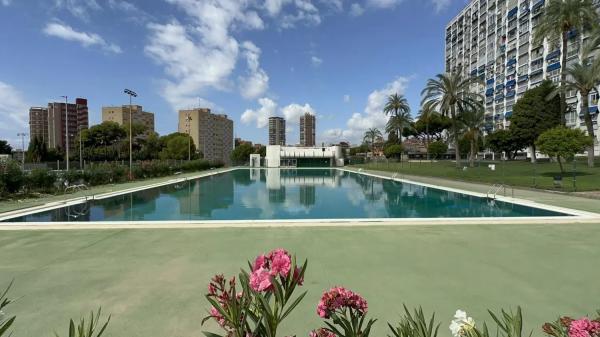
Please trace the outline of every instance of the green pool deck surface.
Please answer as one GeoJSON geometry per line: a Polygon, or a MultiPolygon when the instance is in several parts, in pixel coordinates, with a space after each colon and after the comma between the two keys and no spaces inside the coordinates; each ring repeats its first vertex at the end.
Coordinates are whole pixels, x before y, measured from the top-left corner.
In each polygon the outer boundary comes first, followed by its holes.
{"type": "Polygon", "coordinates": [[[600,306],[600,270],[597,266],[600,259],[600,226],[587,224],[565,225],[513,225],[311,228],[179,229],[152,230],[142,229],[5,231],[0,233],[0,284],[7,284],[14,277],[15,283],[9,295],[18,300],[8,308],[7,313],[19,315],[14,326],[14,336],[53,336],[53,332],[66,333],[69,319],[101,306],[104,312],[113,314],[107,336],[202,336],[200,323],[208,306],[204,296],[208,279],[217,272],[232,275],[258,254],[276,247],[284,247],[309,261],[304,288],[309,293],[298,308],[283,324],[280,335],[307,336],[308,331],[321,325],[314,310],[322,291],[334,285],[346,286],[360,293],[369,301],[369,316],[379,318],[372,336],[386,336],[386,321],[396,320],[404,302],[409,306],[422,305],[427,312],[434,310],[441,323],[440,337],[451,337],[448,325],[456,308],[466,310],[480,324],[483,318],[490,322],[485,310],[523,306],[525,329],[541,337],[540,324],[565,313],[576,317],[595,312],[600,306]]]}

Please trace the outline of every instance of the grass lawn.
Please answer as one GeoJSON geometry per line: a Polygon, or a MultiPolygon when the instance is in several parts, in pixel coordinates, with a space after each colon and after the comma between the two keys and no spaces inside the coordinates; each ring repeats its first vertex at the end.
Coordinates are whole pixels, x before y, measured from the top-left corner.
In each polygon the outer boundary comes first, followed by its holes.
{"type": "Polygon", "coordinates": [[[597,266],[600,259],[600,225],[572,225],[443,226],[344,228],[182,229],[150,230],[64,230],[0,231],[0,286],[15,278],[15,284],[9,295],[18,300],[7,309],[10,314],[18,314],[13,336],[52,336],[54,331],[65,334],[69,317],[75,317],[99,306],[113,315],[107,336],[148,337],[202,336],[200,322],[208,305],[203,297],[208,279],[218,271],[230,276],[257,254],[276,247],[284,247],[309,260],[304,289],[309,290],[306,298],[284,324],[281,335],[306,336],[308,331],[320,325],[315,309],[322,291],[333,285],[345,285],[365,296],[369,303],[369,316],[380,318],[372,336],[387,335],[385,322],[396,319],[403,303],[422,306],[429,313],[434,309],[441,322],[440,337],[450,337],[449,322],[456,308],[464,309],[478,321],[488,318],[484,310],[523,305],[527,333],[533,329],[533,336],[542,336],[540,324],[561,314],[581,316],[600,308],[600,270],[597,266]]]}
{"type": "MultiPolygon", "coordinates": [[[[579,158],[576,164],[570,163],[564,164],[566,172],[562,174],[563,178],[562,187],[557,189],[554,185],[554,176],[561,175],[558,163],[546,162],[539,162],[535,164],[524,161],[499,161],[495,162],[487,161],[478,162],[475,168],[457,169],[454,161],[395,163],[371,163],[354,166],[374,170],[399,172],[403,174],[422,176],[436,177],[473,182],[479,182],[488,184],[501,183],[515,186],[572,192],[573,191],[587,191],[600,190],[600,161],[596,161],[596,167],[588,168],[586,162],[579,158]],[[492,171],[487,164],[496,164],[496,170],[492,171]]],[[[463,161],[462,166],[468,166],[468,162],[463,161]]]]}

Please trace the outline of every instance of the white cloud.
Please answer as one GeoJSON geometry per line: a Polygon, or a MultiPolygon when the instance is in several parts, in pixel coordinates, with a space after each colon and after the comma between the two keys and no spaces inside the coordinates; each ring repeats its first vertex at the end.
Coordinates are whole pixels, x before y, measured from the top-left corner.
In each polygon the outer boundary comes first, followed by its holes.
{"type": "Polygon", "coordinates": [[[225,37],[223,43],[218,46],[208,45],[198,41],[188,34],[186,28],[176,21],[166,24],[153,24],[147,25],[151,32],[150,43],[145,48],[146,53],[157,62],[165,67],[165,73],[174,80],[166,80],[161,94],[171,105],[175,110],[195,103],[202,90],[213,88],[224,90],[226,80],[234,68],[238,53],[238,45],[236,39],[225,37]]]}
{"type": "Polygon", "coordinates": [[[246,58],[248,71],[247,76],[240,78],[240,91],[242,96],[248,99],[254,99],[262,95],[267,91],[269,84],[269,77],[264,70],[260,68],[259,61],[261,50],[250,41],[245,41],[242,45],[244,57],[246,58]]]}
{"type": "MultiPolygon", "coordinates": [[[[30,105],[26,101],[21,92],[9,84],[4,82],[0,81],[0,100],[2,103],[0,106],[0,118],[2,119],[2,123],[0,123],[0,139],[5,139],[14,140],[17,132],[22,132],[27,130],[28,124],[28,114],[30,105]]],[[[16,144],[13,140],[12,144],[16,144]]]]}
{"type": "Polygon", "coordinates": [[[403,1],[404,0],[367,0],[366,2],[367,6],[375,8],[380,8],[384,9],[388,8],[392,8],[394,7],[403,1]]]}
{"type": "Polygon", "coordinates": [[[294,28],[298,22],[303,22],[309,25],[319,25],[321,22],[321,17],[318,8],[309,0],[294,0],[294,4],[296,8],[296,14],[287,14],[283,15],[281,22],[281,27],[285,29],[290,28],[294,28]]]}
{"type": "Polygon", "coordinates": [[[370,128],[376,128],[383,129],[387,123],[388,117],[382,111],[388,96],[395,93],[404,94],[410,80],[406,77],[399,77],[382,88],[371,92],[368,97],[366,106],[363,113],[354,112],[347,122],[347,129],[332,129],[326,130],[323,136],[327,141],[336,142],[342,140],[350,141],[356,144],[360,142],[365,131],[370,128]]]}
{"type": "Polygon", "coordinates": [[[365,10],[361,5],[357,3],[353,3],[350,8],[350,15],[355,17],[360,16],[365,12],[365,10]]]}
{"type": "Polygon", "coordinates": [[[71,26],[57,22],[47,24],[43,31],[46,35],[60,38],[69,41],[77,42],[85,47],[94,46],[98,46],[107,52],[116,53],[121,53],[122,51],[120,47],[106,41],[99,35],[94,33],[80,32],[74,30],[71,26]]]}
{"type": "Polygon", "coordinates": [[[343,96],[343,101],[346,103],[350,102],[351,98],[350,95],[347,94],[343,96]]]}
{"type": "Polygon", "coordinates": [[[320,0],[320,2],[333,9],[337,11],[342,11],[343,9],[343,0],[320,0]]]}
{"type": "Polygon", "coordinates": [[[258,100],[258,101],[261,106],[259,109],[255,110],[248,109],[244,111],[241,117],[242,123],[246,124],[250,124],[255,123],[257,128],[264,128],[268,123],[268,118],[275,115],[277,107],[277,103],[272,100],[268,98],[262,98],[258,100]]]}
{"type": "Polygon", "coordinates": [[[324,61],[320,58],[315,56],[311,56],[311,61],[312,65],[316,67],[320,66],[323,62],[324,61]]]}
{"type": "Polygon", "coordinates": [[[101,10],[102,8],[96,0],[55,0],[54,3],[56,8],[60,8],[65,9],[71,13],[74,16],[84,21],[89,21],[89,13],[95,11],[101,10]]]}
{"type": "Polygon", "coordinates": [[[281,111],[285,118],[288,124],[298,124],[300,117],[306,113],[313,114],[311,115],[316,115],[315,110],[307,102],[303,105],[295,104],[297,103],[293,103],[281,109],[281,111]]]}
{"type": "Polygon", "coordinates": [[[8,6],[11,5],[12,1],[13,0],[1,0],[0,3],[1,4],[4,6],[8,6]]]}
{"type": "Polygon", "coordinates": [[[451,0],[432,0],[435,10],[438,13],[445,9],[449,6],[451,0]]]}

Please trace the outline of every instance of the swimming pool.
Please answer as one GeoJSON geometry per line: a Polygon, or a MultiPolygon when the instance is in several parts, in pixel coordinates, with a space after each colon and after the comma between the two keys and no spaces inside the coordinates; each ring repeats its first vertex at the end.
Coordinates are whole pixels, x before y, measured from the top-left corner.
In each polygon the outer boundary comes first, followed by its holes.
{"type": "Polygon", "coordinates": [[[550,210],[484,198],[477,196],[336,169],[237,169],[205,177],[147,189],[12,218],[4,221],[15,222],[154,221],[309,219],[457,218],[486,217],[543,217],[568,215],[550,210]]]}

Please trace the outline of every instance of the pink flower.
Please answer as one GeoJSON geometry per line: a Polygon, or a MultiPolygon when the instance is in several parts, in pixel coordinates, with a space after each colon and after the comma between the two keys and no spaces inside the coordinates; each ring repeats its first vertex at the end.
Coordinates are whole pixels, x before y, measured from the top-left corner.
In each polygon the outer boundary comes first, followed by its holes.
{"type": "Polygon", "coordinates": [[[271,271],[273,276],[280,275],[286,278],[290,271],[291,265],[291,258],[289,254],[286,250],[280,249],[276,249],[269,253],[268,257],[271,262],[271,271]]]}
{"type": "Polygon", "coordinates": [[[217,309],[213,307],[211,307],[210,311],[211,317],[213,317],[221,327],[224,327],[225,325],[225,319],[217,309]]]}
{"type": "Polygon", "coordinates": [[[271,277],[270,273],[267,269],[263,268],[259,268],[259,269],[251,273],[250,278],[250,287],[257,292],[268,291],[272,290],[273,286],[271,282],[271,277]]]}
{"type": "Polygon", "coordinates": [[[256,271],[257,270],[260,268],[266,268],[267,266],[267,262],[266,258],[264,254],[262,254],[258,256],[256,258],[252,268],[252,271],[256,271]]]}
{"type": "Polygon", "coordinates": [[[593,321],[586,318],[581,319],[572,321],[569,326],[569,337],[593,337],[600,336],[600,321],[593,321]]]}
{"type": "Polygon", "coordinates": [[[355,310],[359,312],[360,316],[364,315],[367,311],[368,308],[367,301],[358,294],[342,287],[333,287],[328,291],[324,292],[317,306],[317,314],[323,318],[329,318],[331,313],[337,310],[346,308],[355,310]]]}
{"type": "Polygon", "coordinates": [[[323,328],[319,328],[319,329],[311,331],[309,334],[309,337],[336,337],[336,335],[334,333],[327,329],[323,328]]]}

